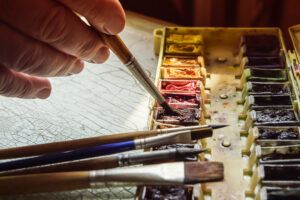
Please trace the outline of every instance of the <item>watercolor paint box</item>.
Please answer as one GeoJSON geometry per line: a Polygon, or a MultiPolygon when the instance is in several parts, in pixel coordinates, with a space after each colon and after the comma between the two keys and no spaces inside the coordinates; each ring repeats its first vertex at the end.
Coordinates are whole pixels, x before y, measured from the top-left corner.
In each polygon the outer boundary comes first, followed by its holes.
{"type": "MultiPolygon", "coordinates": [[[[154,33],[154,48],[158,58],[157,72],[155,81],[162,94],[200,94],[200,105],[198,109],[200,117],[197,123],[202,124],[208,123],[215,124],[229,123],[229,127],[215,131],[212,138],[205,139],[205,147],[210,150],[206,155],[208,159],[222,161],[227,169],[225,180],[219,183],[201,184],[202,195],[198,199],[225,200],[223,199],[249,200],[256,196],[257,191],[248,192],[254,176],[250,174],[252,178],[246,178],[242,171],[249,161],[251,152],[258,144],[263,147],[285,145],[298,145],[300,140],[299,135],[299,93],[295,76],[295,70],[289,70],[294,66],[294,61],[298,63],[298,53],[286,51],[281,31],[277,28],[229,28],[169,27],[156,29],[154,33]],[[272,129],[273,133],[258,134],[256,130],[267,129],[272,129]],[[292,129],[289,134],[279,133],[277,129],[288,129],[292,129]],[[246,120],[238,118],[243,110],[247,115],[246,120]],[[246,140],[242,140],[240,132],[246,136],[246,140]],[[279,110],[271,113],[266,108],[272,110],[279,110]],[[238,102],[245,103],[243,108],[238,102]],[[200,87],[196,86],[196,82],[200,83],[200,87]],[[245,153],[247,149],[247,154],[242,154],[241,150],[245,153]],[[206,97],[201,96],[206,93],[206,97]]],[[[158,111],[156,102],[151,102],[151,112],[149,116],[149,125],[150,129],[174,127],[189,125],[168,117],[163,120],[157,120],[158,111]]],[[[298,39],[293,41],[298,45],[298,39]]],[[[300,78],[300,64],[298,69],[300,78]]]]}
{"type": "Polygon", "coordinates": [[[287,82],[283,83],[271,82],[247,82],[244,87],[242,93],[241,98],[241,102],[244,102],[246,96],[251,95],[290,95],[291,93],[290,88],[290,84],[287,82]]]}

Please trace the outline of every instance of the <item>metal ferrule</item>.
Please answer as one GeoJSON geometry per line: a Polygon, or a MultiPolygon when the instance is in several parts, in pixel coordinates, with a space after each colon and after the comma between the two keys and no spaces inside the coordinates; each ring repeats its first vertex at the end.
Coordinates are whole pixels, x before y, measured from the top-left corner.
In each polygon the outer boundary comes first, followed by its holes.
{"type": "Polygon", "coordinates": [[[150,93],[153,98],[157,100],[159,104],[161,104],[166,101],[165,100],[163,96],[160,93],[157,88],[149,77],[142,68],[138,61],[133,57],[132,57],[129,62],[125,64],[129,70],[134,76],[138,81],[141,85],[142,84],[145,89],[150,93]]]}
{"type": "Polygon", "coordinates": [[[90,172],[90,187],[101,187],[110,185],[112,183],[126,183],[126,185],[176,185],[184,183],[184,162],[175,162],[173,163],[168,163],[152,165],[149,165],[137,167],[117,168],[105,170],[97,170],[90,172]]]}
{"type": "Polygon", "coordinates": [[[174,158],[177,153],[177,149],[167,149],[169,150],[164,150],[147,152],[130,154],[128,156],[126,162],[127,165],[134,165],[143,163],[148,161],[162,159],[160,160],[174,158]]]}
{"type": "Polygon", "coordinates": [[[172,132],[172,133],[160,135],[152,137],[146,138],[136,139],[134,140],[135,146],[136,149],[140,149],[149,148],[156,146],[160,146],[169,144],[180,143],[191,143],[192,141],[191,136],[191,132],[190,130],[186,130],[184,131],[172,132]]]}

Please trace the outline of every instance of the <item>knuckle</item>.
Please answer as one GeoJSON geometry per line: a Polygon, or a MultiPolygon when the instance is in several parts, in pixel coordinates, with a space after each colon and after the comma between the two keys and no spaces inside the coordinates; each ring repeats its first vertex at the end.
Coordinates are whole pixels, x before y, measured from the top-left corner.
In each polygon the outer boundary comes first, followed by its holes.
{"type": "Polygon", "coordinates": [[[80,57],[88,59],[91,59],[103,45],[99,42],[92,40],[86,40],[82,42],[78,48],[78,53],[80,57]]]}
{"type": "Polygon", "coordinates": [[[99,6],[89,6],[89,8],[87,11],[86,15],[93,21],[97,21],[98,23],[103,22],[103,23],[109,19],[110,19],[111,16],[117,12],[119,12],[119,5],[117,1],[113,0],[103,0],[101,3],[101,9],[99,12],[99,6]]]}
{"type": "Polygon", "coordinates": [[[39,38],[40,38],[45,42],[52,44],[50,43],[55,43],[59,42],[64,41],[68,38],[68,33],[67,28],[68,24],[67,20],[68,16],[68,12],[66,12],[65,8],[61,6],[56,6],[56,7],[48,11],[45,15],[44,19],[40,21],[43,23],[40,26],[39,38]]]}
{"type": "Polygon", "coordinates": [[[16,69],[21,72],[23,72],[29,74],[38,74],[41,70],[41,66],[43,62],[44,58],[41,47],[38,45],[33,45],[29,48],[25,48],[23,52],[20,56],[17,63],[16,64],[16,69]]]}
{"type": "Polygon", "coordinates": [[[12,73],[10,71],[2,67],[0,67],[0,94],[5,95],[10,95],[13,86],[13,82],[12,73]]]}

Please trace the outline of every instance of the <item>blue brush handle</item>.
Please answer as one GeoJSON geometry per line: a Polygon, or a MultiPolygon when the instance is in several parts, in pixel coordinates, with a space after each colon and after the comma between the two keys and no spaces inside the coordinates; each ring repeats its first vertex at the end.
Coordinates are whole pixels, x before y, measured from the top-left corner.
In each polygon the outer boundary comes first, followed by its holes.
{"type": "Polygon", "coordinates": [[[117,142],[118,143],[105,144],[97,146],[89,147],[63,152],[47,154],[40,156],[22,159],[16,160],[0,163],[0,171],[19,169],[28,167],[32,167],[41,165],[52,164],[61,162],[65,162],[74,160],[94,157],[112,154],[131,150],[135,150],[135,144],[133,140],[129,140],[131,141],[117,142]]]}

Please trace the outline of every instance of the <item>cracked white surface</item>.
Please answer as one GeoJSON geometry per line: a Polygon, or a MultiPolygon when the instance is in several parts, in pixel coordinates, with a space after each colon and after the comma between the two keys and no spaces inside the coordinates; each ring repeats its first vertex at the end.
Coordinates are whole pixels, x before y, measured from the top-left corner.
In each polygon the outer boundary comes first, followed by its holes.
{"type": "MultiPolygon", "coordinates": [[[[24,100],[13,98],[0,97],[0,148],[19,146],[80,138],[112,133],[147,129],[149,95],[140,86],[112,53],[107,63],[99,65],[93,64],[86,64],[85,70],[79,75],[61,78],[52,78],[53,91],[50,98],[46,100],[24,100]]],[[[130,27],[126,27],[121,36],[133,53],[154,79],[157,61],[153,53],[152,34],[147,32],[140,31],[130,27]]],[[[60,193],[40,195],[16,197],[7,197],[4,199],[106,199],[133,199],[135,192],[135,188],[107,188],[96,190],[88,190],[60,193]]]]}

